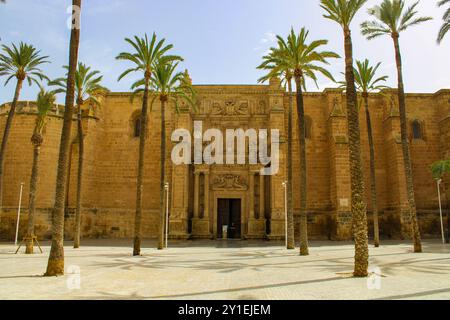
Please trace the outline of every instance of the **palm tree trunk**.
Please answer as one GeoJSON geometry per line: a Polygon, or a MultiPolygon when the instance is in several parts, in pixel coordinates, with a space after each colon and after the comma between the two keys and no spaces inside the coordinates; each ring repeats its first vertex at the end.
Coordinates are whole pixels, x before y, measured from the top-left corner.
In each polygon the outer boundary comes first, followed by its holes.
{"type": "Polygon", "coordinates": [[[166,145],[165,118],[165,114],[166,98],[162,96],[161,101],[161,139],[160,154],[161,158],[160,163],[160,208],[159,227],[158,246],[158,250],[162,250],[164,247],[164,229],[165,211],[164,205],[165,175],[165,153],[166,145]]]}
{"type": "Polygon", "coordinates": [[[301,72],[298,70],[295,75],[296,87],[297,92],[296,95],[298,122],[299,145],[300,161],[300,255],[309,255],[308,243],[307,218],[307,174],[306,151],[305,123],[304,106],[303,96],[301,83],[302,77],[301,72]]]}
{"type": "Polygon", "coordinates": [[[399,34],[393,34],[392,36],[394,43],[398,80],[398,93],[399,107],[401,131],[401,135],[402,147],[404,162],[405,174],[408,200],[410,212],[410,216],[412,228],[412,233],[414,244],[414,252],[418,253],[422,252],[421,238],[416,209],[411,160],[407,127],[406,107],[402,69],[402,61],[399,43],[399,34]]]}
{"type": "MultiPolygon", "coordinates": [[[[450,243],[450,219],[449,210],[450,212],[448,205],[446,206],[447,208],[446,217],[447,223],[445,235],[446,243],[450,243]]],[[[442,183],[443,193],[443,203],[447,203],[446,199],[447,199],[445,184],[446,183],[442,183]]]]}
{"type": "Polygon", "coordinates": [[[355,246],[354,277],[366,277],[368,274],[368,245],[367,222],[363,170],[361,154],[359,116],[357,106],[357,100],[353,64],[353,47],[352,43],[351,32],[348,28],[344,28],[345,44],[345,50],[346,80],[347,86],[346,90],[347,110],[349,145],[349,155],[351,182],[352,204],[352,224],[354,236],[355,246]]]}
{"type": "MultiPolygon", "coordinates": [[[[67,184],[70,141],[75,93],[75,74],[77,66],[80,31],[77,25],[71,28],[69,63],[69,67],[67,83],[67,87],[63,125],[61,136],[57,175],[55,198],[55,203],[53,211],[52,228],[52,240],[50,253],[48,261],[47,270],[44,276],[56,276],[64,274],[64,250],[63,246],[64,236],[64,219],[65,199],[67,184]]],[[[74,21],[79,21],[78,13],[81,13],[81,0],[73,0],[73,7],[80,9],[74,10],[73,17],[74,21]]]]}
{"type": "Polygon", "coordinates": [[[292,132],[293,122],[292,118],[293,114],[293,107],[292,84],[292,79],[288,79],[289,102],[288,119],[288,149],[287,162],[288,166],[287,197],[287,202],[288,234],[287,249],[295,249],[294,221],[293,206],[293,175],[292,148],[292,144],[293,134],[292,132]]]}
{"type": "Polygon", "coordinates": [[[75,250],[80,247],[81,227],[81,220],[82,188],[83,167],[84,151],[84,136],[82,123],[82,119],[81,104],[77,104],[78,113],[77,120],[78,131],[79,153],[78,165],[77,186],[77,196],[76,211],[75,224],[74,245],[75,250]]]}
{"type": "Polygon", "coordinates": [[[14,96],[6,122],[2,141],[0,149],[0,223],[1,221],[1,217],[3,204],[2,199],[3,201],[3,186],[5,154],[8,140],[10,133],[13,119],[15,114],[17,103],[19,99],[20,93],[22,88],[23,80],[18,78],[17,82],[14,96]]]}
{"type": "Polygon", "coordinates": [[[142,213],[143,185],[144,171],[145,149],[146,140],[147,134],[148,112],[148,103],[149,87],[148,80],[150,76],[146,77],[147,81],[146,82],[144,90],[142,108],[140,122],[141,127],[140,130],[139,158],[138,163],[137,189],[136,200],[135,224],[134,226],[134,235],[133,256],[137,256],[140,255],[141,247],[141,241],[142,236],[141,232],[142,226],[141,227],[142,213]]]}
{"type": "Polygon", "coordinates": [[[374,246],[378,248],[380,244],[379,241],[379,222],[378,215],[379,215],[377,202],[376,179],[375,156],[374,144],[370,112],[369,109],[368,96],[368,92],[363,92],[363,97],[365,106],[367,127],[369,145],[370,155],[370,161],[371,183],[371,194],[372,206],[374,229],[374,246]]]}
{"type": "Polygon", "coordinates": [[[26,250],[26,254],[33,254],[33,244],[34,230],[35,208],[35,204],[37,185],[38,179],[39,169],[40,145],[39,143],[34,143],[33,155],[32,172],[30,180],[29,195],[29,209],[28,216],[27,235],[26,250]]]}

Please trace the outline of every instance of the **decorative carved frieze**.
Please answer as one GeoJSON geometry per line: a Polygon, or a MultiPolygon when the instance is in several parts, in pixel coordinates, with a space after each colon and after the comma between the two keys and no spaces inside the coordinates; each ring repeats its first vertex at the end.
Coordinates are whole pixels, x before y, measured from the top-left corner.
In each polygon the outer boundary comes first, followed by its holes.
{"type": "Polygon", "coordinates": [[[248,101],[239,101],[231,99],[223,101],[217,101],[213,102],[211,111],[212,115],[232,116],[243,115],[249,115],[249,105],[248,101]]]}
{"type": "Polygon", "coordinates": [[[243,177],[239,175],[229,174],[222,174],[224,175],[219,175],[213,178],[212,189],[215,190],[242,190],[244,191],[248,189],[248,185],[244,178],[243,177]]]}
{"type": "Polygon", "coordinates": [[[266,106],[266,102],[264,100],[260,100],[258,103],[257,110],[257,114],[260,115],[265,115],[267,113],[266,106]]]}

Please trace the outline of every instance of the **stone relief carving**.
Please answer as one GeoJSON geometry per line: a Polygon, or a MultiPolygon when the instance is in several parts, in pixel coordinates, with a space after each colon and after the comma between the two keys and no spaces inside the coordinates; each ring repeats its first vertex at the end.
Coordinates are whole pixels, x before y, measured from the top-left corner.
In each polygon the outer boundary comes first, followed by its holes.
{"type": "Polygon", "coordinates": [[[212,186],[213,190],[247,190],[248,186],[246,182],[243,177],[239,175],[229,174],[223,174],[217,176],[213,179],[213,183],[212,186]]]}
{"type": "Polygon", "coordinates": [[[389,116],[399,116],[399,110],[396,99],[396,96],[392,95],[390,97],[390,105],[389,116]]]}
{"type": "Polygon", "coordinates": [[[333,100],[333,105],[332,110],[330,115],[333,116],[341,116],[345,115],[345,113],[343,109],[342,102],[339,98],[335,97],[333,100]]]}
{"type": "Polygon", "coordinates": [[[238,102],[234,100],[225,100],[225,102],[221,102],[223,103],[217,101],[213,102],[212,107],[212,114],[215,115],[231,116],[242,115],[248,115],[249,113],[249,105],[248,101],[242,101],[238,102]]]}
{"type": "Polygon", "coordinates": [[[258,106],[257,113],[261,115],[266,113],[266,105],[265,101],[261,100],[260,102],[259,100],[258,106]]]}

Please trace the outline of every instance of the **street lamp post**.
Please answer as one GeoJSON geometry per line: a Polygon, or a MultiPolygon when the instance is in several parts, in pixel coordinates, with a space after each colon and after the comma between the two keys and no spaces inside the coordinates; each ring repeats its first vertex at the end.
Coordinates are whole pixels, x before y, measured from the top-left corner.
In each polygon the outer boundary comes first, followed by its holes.
{"type": "Polygon", "coordinates": [[[169,183],[166,182],[165,184],[166,196],[166,209],[165,234],[165,247],[168,248],[168,243],[169,225],[169,183]]]}
{"type": "Polygon", "coordinates": [[[282,183],[283,189],[284,187],[284,192],[285,216],[285,240],[286,248],[288,248],[288,217],[287,200],[287,186],[288,182],[286,181],[282,183]]]}
{"type": "Polygon", "coordinates": [[[20,186],[19,200],[17,216],[16,232],[15,237],[15,246],[17,246],[18,239],[18,235],[20,219],[21,204],[22,198],[23,189],[24,183],[22,182],[20,186]]]}
{"type": "Polygon", "coordinates": [[[440,185],[442,181],[442,179],[438,179],[436,180],[437,184],[438,196],[440,215],[441,231],[442,239],[442,243],[445,244],[444,226],[443,221],[443,217],[441,200],[440,187],[440,185]]]}

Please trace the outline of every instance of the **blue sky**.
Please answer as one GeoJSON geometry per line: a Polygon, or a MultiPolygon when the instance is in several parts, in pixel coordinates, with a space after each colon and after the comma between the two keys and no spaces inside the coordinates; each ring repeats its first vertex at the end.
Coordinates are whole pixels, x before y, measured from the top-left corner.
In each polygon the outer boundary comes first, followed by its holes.
{"type": "MultiPolygon", "coordinates": [[[[117,83],[117,76],[129,65],[115,59],[118,53],[129,49],[123,38],[130,36],[154,32],[176,46],[172,52],[185,57],[182,67],[188,69],[195,84],[255,84],[262,73],[254,68],[261,62],[261,57],[274,42],[274,34],[286,35],[292,25],[298,31],[303,25],[310,30],[310,39],[329,39],[328,48],[342,55],[343,50],[342,31],[334,22],[322,18],[323,11],[319,6],[319,0],[120,0],[83,0],[83,7],[80,52],[80,60],[103,73],[105,86],[114,91],[128,91],[133,77],[117,83]]],[[[1,44],[23,41],[34,44],[53,62],[43,67],[50,78],[60,77],[65,73],[61,67],[67,63],[69,32],[67,26],[69,0],[7,0],[7,4],[0,5],[0,30],[1,44]]],[[[422,14],[434,17],[434,21],[413,28],[402,35],[401,44],[403,53],[406,90],[410,92],[435,92],[442,88],[450,88],[450,34],[441,46],[436,45],[436,36],[442,21],[443,8],[436,8],[437,0],[422,0],[418,8],[422,14]]],[[[391,39],[386,37],[368,42],[362,37],[358,25],[367,18],[365,7],[353,22],[354,54],[357,59],[369,58],[373,62],[383,62],[380,73],[390,75],[388,85],[396,86],[395,66],[391,39]]],[[[14,87],[13,83],[6,87],[2,85],[0,91],[0,103],[12,100],[14,87]]],[[[35,98],[38,89],[25,85],[20,100],[31,100],[35,98]]],[[[343,59],[332,61],[330,69],[338,79],[343,69],[343,59]]],[[[320,90],[334,86],[328,79],[320,78],[320,90]]],[[[369,0],[367,7],[371,7],[382,0],[369,0]]],[[[319,90],[312,84],[308,84],[309,91],[319,90]]]]}

